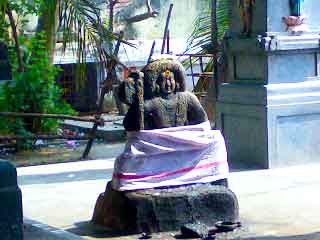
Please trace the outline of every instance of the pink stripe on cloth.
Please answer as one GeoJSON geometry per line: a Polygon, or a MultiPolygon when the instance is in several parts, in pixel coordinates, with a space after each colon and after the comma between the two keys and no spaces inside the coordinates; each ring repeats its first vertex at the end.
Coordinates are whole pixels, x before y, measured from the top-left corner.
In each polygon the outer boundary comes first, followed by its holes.
{"type": "Polygon", "coordinates": [[[208,168],[218,166],[226,163],[225,161],[221,161],[219,162],[215,162],[202,165],[185,168],[180,169],[173,172],[166,172],[154,175],[150,174],[151,175],[129,175],[121,173],[118,173],[114,172],[113,174],[113,178],[121,179],[126,180],[130,180],[147,178],[156,179],[172,176],[187,172],[189,172],[193,170],[207,169],[208,168]]]}

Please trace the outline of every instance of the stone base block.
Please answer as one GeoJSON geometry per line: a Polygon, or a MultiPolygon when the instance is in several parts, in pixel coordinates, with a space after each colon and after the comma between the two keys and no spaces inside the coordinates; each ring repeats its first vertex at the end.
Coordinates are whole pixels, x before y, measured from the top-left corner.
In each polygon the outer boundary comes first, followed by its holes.
{"type": "Polygon", "coordinates": [[[209,226],[213,226],[218,221],[237,221],[239,212],[237,199],[234,193],[224,186],[219,186],[208,184],[199,184],[181,187],[165,189],[156,189],[133,192],[121,192],[113,190],[110,183],[109,183],[105,192],[100,195],[97,201],[94,212],[92,221],[97,224],[102,225],[116,231],[127,232],[159,232],[179,230],[182,225],[189,223],[200,222],[209,226]]]}
{"type": "Polygon", "coordinates": [[[125,193],[116,191],[111,188],[111,181],[107,185],[105,192],[100,194],[97,200],[94,211],[92,221],[99,225],[104,226],[116,231],[127,232],[134,232],[137,228],[137,224],[136,219],[137,211],[134,205],[126,195],[125,193]]]}

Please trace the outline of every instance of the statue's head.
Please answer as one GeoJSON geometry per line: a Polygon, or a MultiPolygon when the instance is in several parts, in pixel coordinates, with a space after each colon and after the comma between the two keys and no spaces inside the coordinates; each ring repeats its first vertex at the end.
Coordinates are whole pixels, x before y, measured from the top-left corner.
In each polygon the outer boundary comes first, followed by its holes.
{"type": "Polygon", "coordinates": [[[160,94],[167,95],[168,95],[175,92],[176,88],[176,84],[173,72],[172,72],[168,69],[161,73],[160,74],[156,82],[157,86],[159,89],[160,94]]]}
{"type": "Polygon", "coordinates": [[[160,93],[165,94],[176,92],[182,92],[186,90],[186,79],[185,70],[181,63],[171,57],[166,56],[153,61],[149,64],[145,66],[142,70],[144,74],[144,93],[146,99],[154,97],[160,93]]]}

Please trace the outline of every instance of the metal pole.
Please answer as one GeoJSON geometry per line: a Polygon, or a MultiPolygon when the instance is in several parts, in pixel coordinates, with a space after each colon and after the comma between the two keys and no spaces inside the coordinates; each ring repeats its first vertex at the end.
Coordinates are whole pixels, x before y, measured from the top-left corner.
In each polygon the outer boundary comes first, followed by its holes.
{"type": "Polygon", "coordinates": [[[190,54],[189,58],[190,68],[192,79],[193,87],[193,91],[195,87],[195,85],[194,75],[193,68],[192,57],[190,54]]]}
{"type": "Polygon", "coordinates": [[[165,50],[165,45],[166,43],[168,30],[171,17],[173,6],[173,4],[170,4],[169,11],[167,16],[166,23],[164,31],[163,41],[162,43],[161,54],[163,54],[165,50]]]}
{"type": "Polygon", "coordinates": [[[167,54],[170,54],[170,31],[168,28],[167,35],[167,54]]]}
{"type": "MultiPolygon", "coordinates": [[[[211,37],[213,48],[213,54],[217,54],[219,50],[218,35],[217,15],[217,0],[211,0],[211,37]]],[[[214,75],[213,77],[215,89],[215,98],[217,101],[218,93],[218,72],[217,59],[216,55],[213,59],[214,75]]]]}
{"type": "Polygon", "coordinates": [[[156,41],[154,40],[151,48],[147,63],[148,64],[151,62],[155,47],[156,43],[156,41]]]}

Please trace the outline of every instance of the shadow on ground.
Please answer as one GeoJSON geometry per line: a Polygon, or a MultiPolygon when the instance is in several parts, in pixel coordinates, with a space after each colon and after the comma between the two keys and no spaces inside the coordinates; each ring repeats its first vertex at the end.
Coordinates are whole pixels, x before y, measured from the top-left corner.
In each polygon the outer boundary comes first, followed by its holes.
{"type": "MultiPolygon", "coordinates": [[[[67,231],[74,234],[79,236],[92,238],[99,239],[116,238],[122,239],[128,239],[128,237],[132,237],[132,239],[142,239],[140,234],[136,235],[128,233],[115,232],[111,230],[104,227],[95,225],[90,220],[85,222],[75,223],[73,228],[65,229],[67,231]]],[[[238,230],[233,233],[221,234],[217,234],[216,240],[277,240],[320,240],[320,232],[317,232],[303,235],[287,236],[262,236],[246,237],[242,236],[251,234],[244,231],[238,230]]],[[[179,234],[170,232],[172,233],[161,233],[152,235],[152,239],[156,240],[161,239],[171,240],[180,239],[196,239],[194,238],[187,238],[179,234]]]]}
{"type": "Polygon", "coordinates": [[[100,226],[94,224],[90,221],[83,221],[85,222],[81,222],[75,223],[73,228],[65,229],[67,231],[76,235],[84,237],[90,237],[100,239],[110,238],[119,237],[124,237],[132,235],[133,234],[127,233],[115,232],[110,229],[100,226]]]}
{"type": "Polygon", "coordinates": [[[277,237],[279,236],[265,236],[257,237],[239,238],[242,240],[319,240],[320,238],[320,232],[315,232],[317,233],[312,233],[303,235],[287,236],[277,237]]]}

